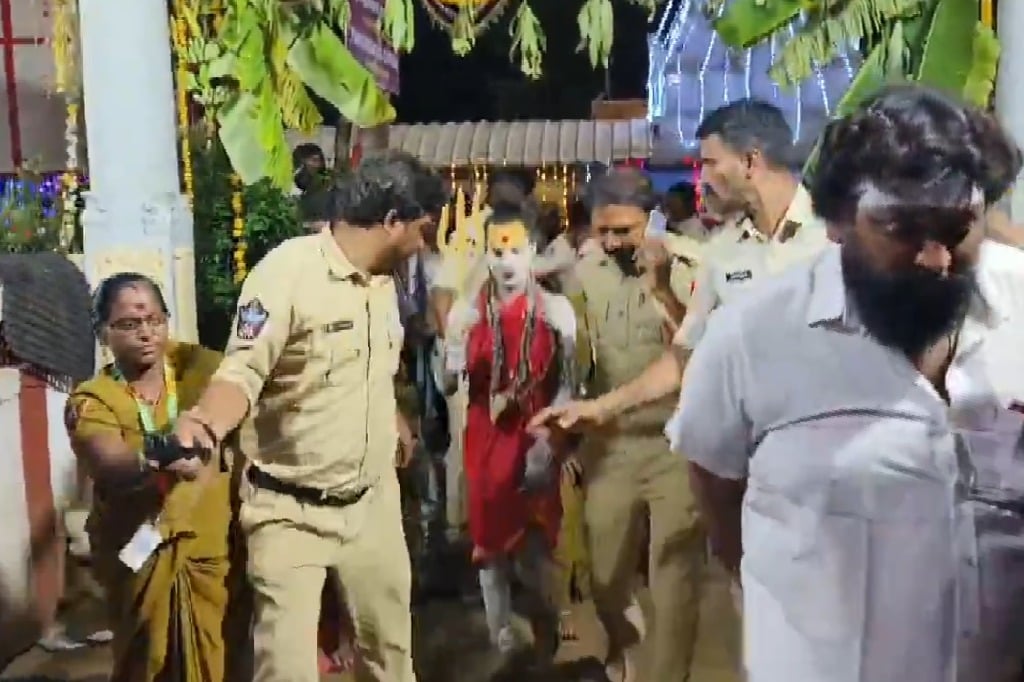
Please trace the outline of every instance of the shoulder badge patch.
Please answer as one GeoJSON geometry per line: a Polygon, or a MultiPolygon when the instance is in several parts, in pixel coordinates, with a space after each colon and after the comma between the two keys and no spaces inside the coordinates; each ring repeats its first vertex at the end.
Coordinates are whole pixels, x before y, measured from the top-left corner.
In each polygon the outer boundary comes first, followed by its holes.
{"type": "Polygon", "coordinates": [[[240,340],[251,341],[257,338],[264,329],[269,318],[269,313],[264,307],[258,298],[254,298],[238,308],[236,327],[236,335],[240,340]]]}

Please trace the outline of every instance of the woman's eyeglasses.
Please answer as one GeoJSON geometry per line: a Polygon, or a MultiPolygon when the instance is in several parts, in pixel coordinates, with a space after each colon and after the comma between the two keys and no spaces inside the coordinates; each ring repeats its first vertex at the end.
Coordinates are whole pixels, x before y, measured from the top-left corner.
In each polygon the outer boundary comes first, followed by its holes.
{"type": "Polygon", "coordinates": [[[137,332],[145,325],[152,329],[160,328],[166,325],[168,320],[167,316],[162,314],[154,314],[144,317],[126,317],[113,321],[108,324],[109,327],[118,331],[129,332],[137,332]]]}

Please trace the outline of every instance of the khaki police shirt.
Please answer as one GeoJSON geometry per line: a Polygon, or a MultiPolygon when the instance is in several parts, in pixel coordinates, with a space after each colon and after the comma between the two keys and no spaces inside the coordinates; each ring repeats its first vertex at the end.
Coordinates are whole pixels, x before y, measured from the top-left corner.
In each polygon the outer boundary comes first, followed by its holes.
{"type": "Polygon", "coordinates": [[[242,388],[251,406],[249,423],[243,429],[243,447],[254,465],[278,479],[339,494],[373,485],[393,467],[397,438],[394,376],[397,371],[403,339],[394,281],[390,276],[370,276],[358,270],[345,256],[328,230],[318,234],[289,239],[265,256],[251,271],[243,284],[235,325],[216,379],[232,382],[242,388]]]}
{"type": "Polygon", "coordinates": [[[708,228],[699,217],[694,216],[685,220],[675,224],[670,232],[689,238],[698,242],[705,243],[711,239],[717,232],[715,227],[708,228]]]}
{"type": "Polygon", "coordinates": [[[795,195],[781,223],[771,238],[767,237],[757,230],[750,218],[744,217],[739,222],[725,225],[703,248],[687,313],[673,340],[673,344],[690,349],[694,348],[703,335],[711,313],[720,306],[736,299],[773,276],[779,274],[793,265],[809,261],[822,251],[828,241],[824,223],[814,215],[809,194],[803,185],[798,185],[795,195]]]}
{"type": "MultiPolygon", "coordinates": [[[[665,351],[666,343],[666,320],[662,311],[648,291],[640,277],[624,275],[618,265],[601,250],[587,254],[577,263],[576,274],[583,287],[585,310],[585,331],[591,340],[595,369],[589,397],[596,397],[635,378],[665,351]]],[[[672,411],[672,401],[668,400],[636,411],[618,420],[614,427],[624,435],[650,435],[660,438],[665,421],[672,411]]],[[[675,258],[672,265],[672,286],[675,294],[684,305],[688,302],[692,272],[689,263],[675,258]]]]}

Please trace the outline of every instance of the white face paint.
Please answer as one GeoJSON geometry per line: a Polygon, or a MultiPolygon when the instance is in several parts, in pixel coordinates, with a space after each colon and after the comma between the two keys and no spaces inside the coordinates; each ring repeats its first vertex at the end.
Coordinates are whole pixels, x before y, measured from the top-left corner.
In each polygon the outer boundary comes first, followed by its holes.
{"type": "Polygon", "coordinates": [[[529,281],[531,270],[532,255],[528,247],[524,249],[515,248],[500,250],[487,250],[486,261],[492,277],[501,290],[508,293],[518,293],[524,291],[529,281]]]}
{"type": "Polygon", "coordinates": [[[505,225],[494,225],[489,230],[486,255],[486,261],[490,274],[502,295],[521,293],[525,290],[531,278],[534,249],[528,238],[525,227],[519,222],[505,225]]]}

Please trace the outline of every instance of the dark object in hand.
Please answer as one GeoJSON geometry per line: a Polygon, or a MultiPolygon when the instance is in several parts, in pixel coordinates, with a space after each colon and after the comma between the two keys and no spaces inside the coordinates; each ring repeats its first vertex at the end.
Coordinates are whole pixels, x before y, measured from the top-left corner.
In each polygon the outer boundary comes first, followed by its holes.
{"type": "Polygon", "coordinates": [[[583,439],[583,435],[579,433],[571,432],[565,430],[559,427],[556,421],[550,430],[549,441],[556,453],[563,457],[568,455],[577,451],[583,439]]]}
{"type": "Polygon", "coordinates": [[[203,457],[207,451],[201,447],[186,448],[182,446],[177,436],[170,434],[156,434],[144,436],[144,454],[147,460],[156,463],[162,470],[180,459],[191,459],[197,457],[203,457]]]}

